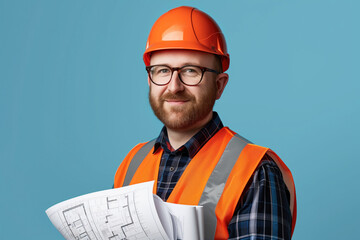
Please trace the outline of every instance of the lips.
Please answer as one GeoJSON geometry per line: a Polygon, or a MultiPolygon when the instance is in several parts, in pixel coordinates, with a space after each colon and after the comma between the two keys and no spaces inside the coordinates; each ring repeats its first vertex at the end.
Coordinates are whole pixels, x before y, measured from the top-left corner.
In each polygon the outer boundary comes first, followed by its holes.
{"type": "Polygon", "coordinates": [[[184,99],[165,99],[166,102],[176,102],[174,103],[179,102],[186,102],[190,100],[184,99]]]}
{"type": "Polygon", "coordinates": [[[182,105],[187,103],[188,101],[189,100],[179,99],[168,99],[164,101],[167,103],[165,104],[168,104],[170,106],[182,106],[182,105]]]}

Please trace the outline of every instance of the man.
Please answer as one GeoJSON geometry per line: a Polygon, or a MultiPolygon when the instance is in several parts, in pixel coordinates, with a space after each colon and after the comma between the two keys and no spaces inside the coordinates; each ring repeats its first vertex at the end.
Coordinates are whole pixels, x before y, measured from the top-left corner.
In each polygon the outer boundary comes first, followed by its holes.
{"type": "Polygon", "coordinates": [[[205,13],[190,7],[180,7],[171,10],[160,17],[153,26],[148,38],[144,59],[148,73],[149,95],[150,104],[155,114],[164,125],[157,139],[134,147],[121,164],[115,176],[114,188],[152,180],[156,182],[154,192],[164,200],[169,202],[204,206],[205,230],[205,239],[290,239],[295,225],[296,213],[295,189],[290,171],[276,154],[269,149],[252,144],[223,125],[218,114],[212,111],[214,104],[221,96],[228,81],[228,76],[225,72],[229,66],[229,56],[224,38],[220,29],[213,19],[205,13]]]}

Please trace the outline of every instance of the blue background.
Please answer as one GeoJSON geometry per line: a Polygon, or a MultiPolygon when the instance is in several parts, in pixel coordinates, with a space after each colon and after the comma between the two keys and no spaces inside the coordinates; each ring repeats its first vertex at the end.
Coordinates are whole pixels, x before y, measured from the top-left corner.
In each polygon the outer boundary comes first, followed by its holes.
{"type": "Polygon", "coordinates": [[[86,193],[111,188],[115,170],[128,151],[136,144],[156,137],[162,125],[153,115],[147,100],[148,87],[142,57],[147,36],[154,21],[167,10],[182,5],[192,5],[210,14],[220,25],[226,37],[231,58],[230,79],[223,96],[215,107],[226,125],[257,144],[270,147],[280,155],[293,172],[298,195],[298,219],[293,239],[357,239],[360,196],[358,182],[359,157],[357,153],[360,116],[359,100],[360,32],[359,1],[310,0],[296,1],[265,0],[243,1],[132,1],[110,0],[104,1],[86,0],[0,0],[0,188],[0,239],[63,239],[44,214],[46,209],[57,202],[86,193]]]}

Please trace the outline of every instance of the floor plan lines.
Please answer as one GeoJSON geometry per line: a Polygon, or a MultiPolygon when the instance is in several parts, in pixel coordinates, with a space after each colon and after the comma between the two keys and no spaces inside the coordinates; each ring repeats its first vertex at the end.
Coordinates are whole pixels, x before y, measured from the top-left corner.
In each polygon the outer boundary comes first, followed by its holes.
{"type": "Polygon", "coordinates": [[[105,217],[105,223],[109,226],[107,226],[110,230],[111,236],[108,237],[112,240],[123,239],[129,239],[133,236],[141,235],[141,233],[137,230],[140,223],[136,216],[136,214],[134,211],[135,207],[134,204],[130,204],[130,199],[134,199],[133,193],[130,193],[119,196],[113,197],[107,197],[106,200],[107,210],[107,214],[105,217]]]}
{"type": "Polygon", "coordinates": [[[91,239],[97,240],[97,239],[93,231],[85,209],[83,204],[79,204],[81,205],[78,205],[63,211],[63,214],[66,222],[72,235],[73,235],[75,239],[84,240],[93,240],[91,239]]]}
{"type": "Polygon", "coordinates": [[[47,213],[50,219],[66,239],[77,240],[114,240],[165,239],[161,236],[167,236],[162,226],[155,207],[153,193],[152,195],[153,182],[149,182],[133,186],[125,187],[121,189],[112,189],[85,195],[62,202],[48,209],[47,213]]]}

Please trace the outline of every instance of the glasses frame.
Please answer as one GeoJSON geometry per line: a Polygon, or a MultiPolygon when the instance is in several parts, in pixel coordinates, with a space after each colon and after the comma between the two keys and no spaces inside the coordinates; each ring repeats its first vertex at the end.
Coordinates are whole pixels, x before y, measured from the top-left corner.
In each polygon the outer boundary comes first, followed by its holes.
{"type": "Polygon", "coordinates": [[[210,68],[194,65],[187,65],[180,67],[171,67],[165,64],[157,64],[159,65],[154,65],[146,66],[146,70],[151,81],[153,83],[158,86],[164,86],[170,83],[171,80],[173,75],[174,71],[177,71],[178,72],[178,76],[180,80],[182,83],[183,84],[187,86],[196,86],[200,84],[203,78],[205,72],[210,72],[218,74],[220,74],[220,72],[210,68]],[[187,67],[196,67],[200,69],[201,69],[202,73],[201,77],[198,83],[194,84],[188,84],[184,82],[181,78],[181,75],[179,74],[179,70],[182,71],[180,70],[187,67]],[[171,71],[171,75],[168,82],[163,84],[159,84],[154,82],[152,79],[150,72],[152,67],[156,67],[157,66],[163,66],[169,68],[171,71]]]}

